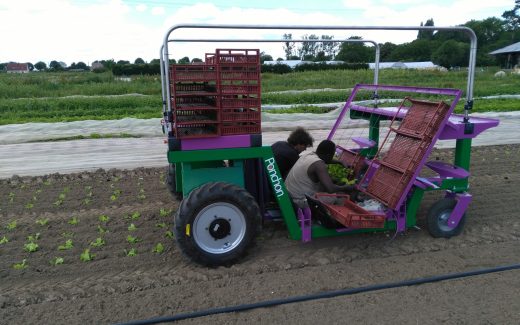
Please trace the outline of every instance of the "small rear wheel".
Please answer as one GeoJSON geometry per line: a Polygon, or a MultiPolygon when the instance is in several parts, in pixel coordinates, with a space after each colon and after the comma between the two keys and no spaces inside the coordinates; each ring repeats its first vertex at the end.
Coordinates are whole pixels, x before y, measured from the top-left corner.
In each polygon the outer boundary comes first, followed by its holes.
{"type": "Polygon", "coordinates": [[[193,190],[181,203],[175,217],[175,224],[174,229],[177,242],[183,253],[194,262],[204,265],[211,266],[229,265],[235,262],[245,254],[247,249],[253,244],[257,228],[261,222],[260,210],[256,201],[247,190],[232,184],[221,182],[207,183],[193,190]]]}
{"type": "Polygon", "coordinates": [[[448,225],[448,220],[457,203],[457,201],[453,198],[443,198],[434,203],[429,210],[427,216],[427,224],[429,233],[434,237],[439,238],[448,238],[459,235],[462,231],[465,224],[466,216],[465,214],[462,216],[457,226],[455,227],[448,225]]]}

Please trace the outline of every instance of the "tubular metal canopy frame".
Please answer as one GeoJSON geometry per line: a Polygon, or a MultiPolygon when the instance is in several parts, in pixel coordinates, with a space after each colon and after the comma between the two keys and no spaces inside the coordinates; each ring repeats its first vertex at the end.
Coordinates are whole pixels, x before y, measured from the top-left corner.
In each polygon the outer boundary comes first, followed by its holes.
{"type": "MultiPolygon", "coordinates": [[[[327,30],[345,31],[352,30],[386,30],[405,31],[409,30],[428,31],[458,31],[463,32],[469,36],[470,40],[470,48],[468,68],[468,80],[466,92],[466,104],[464,107],[464,119],[467,121],[473,100],[473,89],[477,51],[477,37],[471,28],[460,26],[449,26],[445,27],[429,26],[335,26],[291,25],[235,25],[199,24],[180,24],[172,27],[165,33],[161,55],[162,58],[169,56],[168,45],[171,33],[179,29],[233,29],[256,30],[327,30]]],[[[170,84],[168,71],[169,67],[168,60],[163,61],[163,67],[160,72],[165,74],[166,85],[170,84]]],[[[170,98],[170,89],[166,86],[166,98],[170,98]]],[[[207,40],[197,40],[197,42],[211,42],[211,39],[207,40]]],[[[240,40],[227,40],[231,42],[240,40]]],[[[282,42],[286,42],[290,40],[282,40],[282,42]]],[[[174,40],[178,42],[183,40],[174,40]]]]}
{"type": "MultiPolygon", "coordinates": [[[[353,39],[333,41],[331,40],[307,40],[301,39],[297,40],[289,39],[291,40],[285,39],[270,40],[262,39],[169,39],[167,43],[174,42],[196,42],[201,43],[206,42],[217,43],[221,42],[240,43],[263,43],[286,42],[294,42],[301,43],[305,42],[316,43],[326,42],[347,43],[370,43],[374,45],[375,49],[374,84],[378,84],[380,53],[380,49],[379,45],[376,41],[370,40],[353,39]]],[[[171,109],[171,103],[167,98],[171,97],[169,86],[168,88],[169,80],[169,60],[164,61],[164,57],[168,57],[167,47],[163,44],[160,50],[160,66],[162,89],[163,112],[170,111],[171,109]]]]}

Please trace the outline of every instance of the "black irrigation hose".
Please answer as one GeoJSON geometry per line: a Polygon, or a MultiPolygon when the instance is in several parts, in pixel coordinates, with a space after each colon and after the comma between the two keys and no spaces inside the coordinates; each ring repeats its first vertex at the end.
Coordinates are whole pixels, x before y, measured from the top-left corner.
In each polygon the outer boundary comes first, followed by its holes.
{"type": "Polygon", "coordinates": [[[287,298],[270,300],[261,302],[224,307],[215,308],[193,312],[179,314],[172,316],[161,317],[142,320],[138,320],[118,324],[121,325],[140,325],[155,324],[165,322],[171,322],[181,320],[201,317],[218,314],[243,311],[259,308],[270,307],[280,305],[319,299],[330,298],[345,295],[350,295],[360,293],[422,284],[442,281],[479,275],[518,269],[520,269],[520,264],[514,264],[512,265],[496,267],[479,270],[448,274],[389,283],[384,284],[372,285],[355,288],[331,291],[308,295],[291,297],[287,298]]]}

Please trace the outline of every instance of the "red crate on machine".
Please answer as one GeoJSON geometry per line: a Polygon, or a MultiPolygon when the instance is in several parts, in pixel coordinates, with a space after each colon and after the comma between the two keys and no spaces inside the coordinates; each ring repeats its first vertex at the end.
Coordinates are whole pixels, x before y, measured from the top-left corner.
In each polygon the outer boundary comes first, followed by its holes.
{"type": "Polygon", "coordinates": [[[449,109],[449,105],[443,102],[434,102],[421,100],[417,100],[407,97],[404,102],[410,102],[411,105],[408,110],[404,118],[399,126],[398,131],[412,136],[425,137],[433,137],[443,119],[444,115],[442,113],[449,109]]]}
{"type": "Polygon", "coordinates": [[[351,228],[383,228],[386,218],[384,211],[369,211],[364,209],[351,201],[348,195],[322,193],[316,193],[315,198],[320,201],[322,205],[326,208],[330,216],[346,227],[351,228]]]}
{"type": "Polygon", "coordinates": [[[422,167],[423,159],[431,145],[433,138],[438,130],[450,107],[444,102],[431,102],[404,98],[401,108],[409,101],[411,104],[397,129],[391,127],[387,139],[390,133],[395,133],[395,137],[388,150],[384,155],[374,161],[379,164],[378,169],[370,180],[366,189],[366,192],[378,199],[389,207],[395,209],[408,185],[412,182],[412,177],[417,170],[422,167]]]}
{"type": "Polygon", "coordinates": [[[217,81],[217,70],[215,65],[203,64],[185,64],[187,65],[172,64],[170,71],[171,71],[170,79],[172,82],[189,81],[187,82],[207,81],[217,81]]]}
{"type": "Polygon", "coordinates": [[[172,83],[172,86],[170,88],[171,93],[175,96],[214,96],[218,95],[218,89],[216,81],[212,82],[187,82],[178,82],[172,83]]]}
{"type": "Polygon", "coordinates": [[[206,54],[206,62],[210,62],[221,65],[260,65],[260,53],[259,49],[216,49],[216,52],[213,54],[206,54]]]}
{"type": "Polygon", "coordinates": [[[253,134],[257,134],[261,133],[261,126],[259,122],[221,122],[221,135],[232,135],[253,134]]]}
{"type": "Polygon", "coordinates": [[[395,207],[412,176],[414,172],[402,172],[381,164],[370,181],[367,187],[366,191],[389,207],[395,207]]]}
{"type": "Polygon", "coordinates": [[[220,87],[220,91],[223,96],[228,95],[257,95],[257,97],[260,97],[260,86],[259,82],[255,79],[256,80],[245,80],[231,81],[233,80],[225,81],[221,81],[220,87]]]}
{"type": "Polygon", "coordinates": [[[221,122],[233,122],[237,121],[244,122],[251,122],[260,123],[261,118],[261,114],[259,110],[255,108],[242,108],[238,109],[234,108],[221,108],[221,122]]]}
{"type": "Polygon", "coordinates": [[[243,49],[217,49],[214,57],[218,67],[218,73],[220,89],[221,129],[221,135],[227,135],[250,134],[261,133],[261,99],[260,76],[260,57],[259,50],[243,49]]]}
{"type": "Polygon", "coordinates": [[[204,64],[191,64],[189,65],[172,65],[170,89],[171,93],[171,103],[173,119],[173,126],[174,136],[179,139],[196,138],[214,137],[219,135],[220,112],[219,108],[220,104],[219,95],[217,70],[216,65],[204,64]]]}

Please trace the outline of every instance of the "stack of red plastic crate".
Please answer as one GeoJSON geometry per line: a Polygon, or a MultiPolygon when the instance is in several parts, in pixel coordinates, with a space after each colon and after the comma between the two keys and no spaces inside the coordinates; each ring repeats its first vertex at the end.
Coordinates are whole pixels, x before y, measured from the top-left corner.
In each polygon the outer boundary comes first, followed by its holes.
{"type": "Polygon", "coordinates": [[[261,133],[261,114],[260,57],[258,49],[217,49],[215,53],[206,54],[205,62],[200,64],[180,65],[173,65],[171,69],[171,88],[175,138],[192,138],[211,137],[223,135],[256,134],[261,133]]]}

